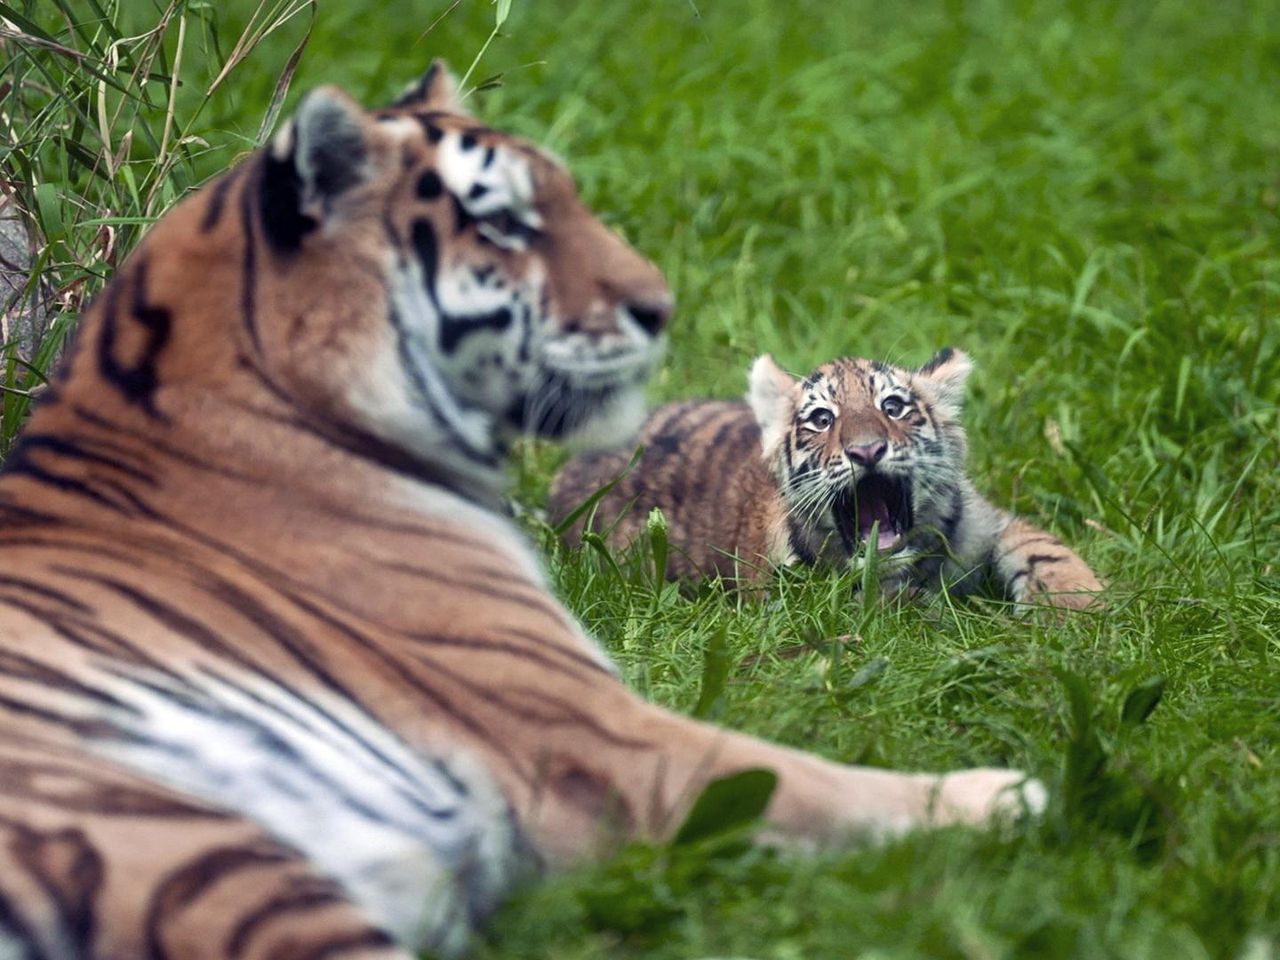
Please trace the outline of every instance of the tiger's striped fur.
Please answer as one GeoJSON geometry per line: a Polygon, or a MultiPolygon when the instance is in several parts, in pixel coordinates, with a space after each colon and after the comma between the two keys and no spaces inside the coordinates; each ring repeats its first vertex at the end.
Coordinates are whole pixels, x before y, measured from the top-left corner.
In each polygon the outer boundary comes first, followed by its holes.
{"type": "Polygon", "coordinates": [[[607,659],[551,595],[524,539],[492,505],[500,492],[503,439],[520,431],[586,442],[634,429],[671,301],[661,275],[578,200],[566,170],[535,146],[483,126],[459,109],[438,65],[392,107],[367,114],[336,89],[313,91],[274,142],[159,221],[83,318],[75,346],[0,475],[0,952],[29,960],[406,958],[420,947],[454,954],[520,875],[606,853],[622,839],[667,837],[711,777],[766,766],[781,778],[767,817],[775,835],[809,841],[986,817],[1044,797],[1015,771],[977,770],[938,776],[849,768],[682,718],[645,703],[622,686],[607,659]]]}
{"type": "Polygon", "coordinates": [[[593,521],[620,547],[640,535],[652,507],[664,511],[672,550],[667,573],[674,577],[713,575],[757,581],[775,567],[800,562],[864,563],[873,522],[878,535],[875,554],[881,586],[893,592],[937,586],[944,580],[954,592],[964,593],[990,582],[1021,607],[1039,603],[1078,609],[1094,602],[1102,586],[1085,562],[1058,539],[990,503],[976,491],[965,470],[966,437],[958,416],[971,363],[963,352],[946,349],[918,371],[853,357],[825,363],[802,381],[789,376],[766,355],[753,364],[748,402],[692,401],[662,407],[647,420],[640,439],[646,451],[630,473],[626,453],[585,454],[567,464],[553,484],[550,514],[563,519],[598,488],[621,476],[596,509],[593,521]]]}

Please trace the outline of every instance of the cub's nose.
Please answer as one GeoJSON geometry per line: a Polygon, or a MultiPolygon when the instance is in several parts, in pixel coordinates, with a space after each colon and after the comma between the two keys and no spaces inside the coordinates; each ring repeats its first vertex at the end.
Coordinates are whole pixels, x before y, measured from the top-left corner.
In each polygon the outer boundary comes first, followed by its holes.
{"type": "Polygon", "coordinates": [[[883,458],[887,450],[887,440],[878,440],[871,443],[852,445],[846,448],[846,453],[851,460],[865,467],[873,466],[883,458]]]}
{"type": "Polygon", "coordinates": [[[674,303],[669,293],[662,296],[654,296],[641,299],[633,299],[625,305],[626,313],[645,333],[655,338],[665,327],[673,311],[674,303]]]}

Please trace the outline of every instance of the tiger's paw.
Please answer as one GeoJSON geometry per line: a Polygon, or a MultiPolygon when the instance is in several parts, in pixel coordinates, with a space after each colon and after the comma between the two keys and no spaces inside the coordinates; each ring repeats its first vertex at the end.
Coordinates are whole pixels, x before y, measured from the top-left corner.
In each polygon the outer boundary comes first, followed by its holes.
{"type": "Polygon", "coordinates": [[[1012,821],[1024,817],[1039,817],[1047,806],[1048,792],[1042,783],[1020,771],[994,768],[977,768],[944,775],[940,777],[933,799],[932,816],[938,825],[956,823],[979,825],[1012,821]]]}

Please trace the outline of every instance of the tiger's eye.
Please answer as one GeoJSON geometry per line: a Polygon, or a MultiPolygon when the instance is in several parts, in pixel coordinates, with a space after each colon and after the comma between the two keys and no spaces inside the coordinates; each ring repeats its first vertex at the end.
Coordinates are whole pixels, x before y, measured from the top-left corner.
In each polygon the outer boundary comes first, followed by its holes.
{"type": "Polygon", "coordinates": [[[830,428],[834,420],[834,414],[828,409],[819,407],[812,411],[806,419],[806,423],[818,431],[825,431],[830,428]]]}
{"type": "Polygon", "coordinates": [[[881,403],[881,407],[884,413],[892,419],[899,419],[904,415],[907,409],[908,405],[902,398],[892,395],[885,398],[881,403]]]}

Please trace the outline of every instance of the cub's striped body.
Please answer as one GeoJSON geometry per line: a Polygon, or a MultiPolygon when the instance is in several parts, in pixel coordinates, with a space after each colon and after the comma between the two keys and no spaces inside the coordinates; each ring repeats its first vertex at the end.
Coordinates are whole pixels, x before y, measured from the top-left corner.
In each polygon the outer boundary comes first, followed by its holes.
{"type": "Polygon", "coordinates": [[[643,456],[629,473],[626,453],[585,454],[567,464],[553,483],[551,515],[565,518],[596,489],[621,476],[599,503],[592,520],[620,547],[640,535],[652,507],[663,509],[672,550],[668,574],[677,577],[712,575],[757,580],[779,565],[822,562],[862,564],[874,524],[882,586],[892,591],[933,587],[945,580],[953,591],[966,592],[993,581],[998,590],[1022,606],[1039,603],[1076,608],[1092,604],[1103,587],[1088,566],[1057,538],[992,505],[976,491],[965,470],[966,438],[958,416],[971,363],[961,351],[944,350],[922,369],[912,370],[851,357],[824,364],[802,381],[788,376],[767,355],[755,361],[747,403],[691,400],[656,410],[642,429],[643,456]]]}
{"type": "Polygon", "coordinates": [[[367,114],[336,89],[312,92],[276,141],[159,221],[83,319],[75,347],[0,475],[0,956],[36,958],[401,958],[422,947],[456,953],[518,876],[606,852],[622,838],[666,836],[708,779],[748,767],[772,767],[781,781],[768,815],[777,836],[816,839],[950,821],[976,822],[1017,801],[1017,772],[978,769],[939,777],[847,768],[678,717],[640,701],[620,684],[607,660],[551,594],[525,542],[497,511],[503,438],[522,431],[583,442],[634,428],[671,299],[660,274],[582,206],[563,167],[532,145],[483,126],[460,111],[438,67],[394,106],[367,114]]]}

